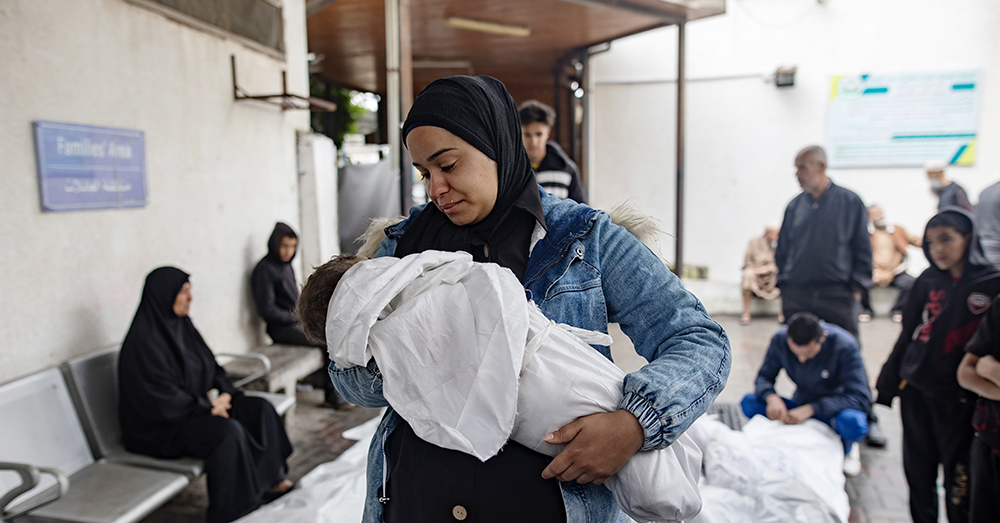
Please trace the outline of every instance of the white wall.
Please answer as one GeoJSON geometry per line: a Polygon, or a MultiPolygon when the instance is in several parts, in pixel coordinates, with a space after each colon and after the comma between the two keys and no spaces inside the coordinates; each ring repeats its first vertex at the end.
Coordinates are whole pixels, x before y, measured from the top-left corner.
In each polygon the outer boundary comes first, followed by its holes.
{"type": "MultiPolygon", "coordinates": [[[[793,156],[803,146],[824,143],[826,110],[831,75],[868,72],[916,72],[981,68],[983,89],[980,110],[977,156],[974,167],[949,168],[949,177],[963,185],[974,202],[980,190],[1000,179],[1000,30],[1000,3],[993,0],[824,0],[728,0],[727,14],[687,24],[687,109],[685,263],[708,266],[710,282],[687,282],[712,312],[738,312],[740,271],[747,240],[762,233],[765,221],[781,221],[785,204],[800,191],[794,177],[793,156]],[[761,79],[781,65],[798,66],[794,88],[779,89],[761,79]]],[[[674,230],[676,27],[670,27],[614,42],[610,51],[593,57],[589,71],[592,144],[590,202],[606,209],[628,199],[660,220],[668,231],[674,230]]],[[[832,180],[857,192],[868,203],[882,204],[890,220],[918,233],[937,207],[921,168],[829,170],[832,180]]],[[[910,273],[917,274],[927,264],[919,250],[913,249],[910,273]]],[[[673,261],[673,239],[663,242],[663,256],[673,261]]]]}
{"type": "Polygon", "coordinates": [[[249,297],[248,273],[266,250],[266,240],[276,220],[297,226],[299,218],[295,130],[308,129],[307,113],[232,100],[230,54],[236,54],[240,85],[252,93],[281,92],[281,70],[287,70],[289,91],[306,94],[307,80],[304,0],[283,0],[286,61],[169,19],[159,13],[121,0],[6,0],[0,3],[0,194],[0,272],[3,276],[0,310],[0,382],[123,339],[139,299],[144,277],[155,266],[174,265],[190,272],[195,297],[191,316],[210,346],[217,351],[240,352],[257,343],[258,328],[249,297]],[[148,205],[140,209],[41,213],[32,125],[35,119],[142,130],[145,134],[148,205]]]}

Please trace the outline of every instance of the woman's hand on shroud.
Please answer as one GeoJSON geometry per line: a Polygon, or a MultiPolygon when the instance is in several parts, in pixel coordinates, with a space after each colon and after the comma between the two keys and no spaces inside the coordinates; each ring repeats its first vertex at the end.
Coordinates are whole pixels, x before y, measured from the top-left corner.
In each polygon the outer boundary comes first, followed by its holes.
{"type": "Polygon", "coordinates": [[[634,415],[626,410],[620,410],[610,413],[599,413],[581,417],[544,438],[548,444],[568,444],[541,473],[544,479],[556,478],[561,481],[576,481],[580,483],[593,483],[599,485],[619,470],[644,443],[644,432],[634,415]]]}
{"type": "Polygon", "coordinates": [[[231,402],[232,396],[228,393],[221,393],[212,403],[211,415],[218,416],[225,418],[229,418],[228,410],[231,408],[231,402]]]}

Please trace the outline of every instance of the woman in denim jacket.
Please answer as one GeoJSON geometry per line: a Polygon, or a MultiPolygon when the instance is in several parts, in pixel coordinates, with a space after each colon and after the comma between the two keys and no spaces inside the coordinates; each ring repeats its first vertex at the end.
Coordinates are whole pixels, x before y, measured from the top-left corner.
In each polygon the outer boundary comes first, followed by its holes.
{"type": "MultiPolygon", "coordinates": [[[[552,434],[549,442],[567,446],[554,460],[512,442],[487,462],[421,441],[390,406],[370,446],[364,522],[476,521],[599,522],[628,521],[602,483],[637,451],[665,448],[709,407],[726,383],[730,368],[730,349],[724,330],[708,316],[703,306],[641,241],[600,211],[549,195],[538,187],[522,144],[516,106],[501,82],[489,77],[457,76],[432,82],[416,99],[404,126],[404,139],[434,205],[415,206],[406,220],[388,227],[375,256],[398,256],[429,250],[468,251],[476,261],[493,262],[511,269],[547,318],[581,328],[607,333],[608,322],[617,322],[649,364],[625,377],[620,411],[582,417],[552,434]]],[[[349,402],[368,407],[388,406],[375,360],[368,367],[330,368],[332,381],[349,402]]],[[[597,350],[610,359],[610,348],[598,345],[597,350]]]]}

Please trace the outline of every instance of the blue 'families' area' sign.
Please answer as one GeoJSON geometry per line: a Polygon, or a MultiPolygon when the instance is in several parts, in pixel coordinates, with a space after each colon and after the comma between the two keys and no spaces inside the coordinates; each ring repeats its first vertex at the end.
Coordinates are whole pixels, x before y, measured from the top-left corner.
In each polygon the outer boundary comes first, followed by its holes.
{"type": "Polygon", "coordinates": [[[43,211],[49,211],[141,207],[146,206],[144,134],[139,131],[40,121],[34,123],[43,211]]]}

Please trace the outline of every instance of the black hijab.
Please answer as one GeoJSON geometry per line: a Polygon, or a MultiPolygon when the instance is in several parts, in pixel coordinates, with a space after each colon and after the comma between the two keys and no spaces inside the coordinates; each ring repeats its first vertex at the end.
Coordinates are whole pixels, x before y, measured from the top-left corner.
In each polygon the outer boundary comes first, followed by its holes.
{"type": "Polygon", "coordinates": [[[124,341],[119,359],[119,414],[124,442],[130,450],[167,457],[180,451],[170,448],[178,422],[195,415],[208,415],[212,409],[206,393],[212,388],[234,395],[238,394],[189,318],[177,316],[172,309],[176,298],[189,275],[174,267],[160,267],[151,272],[146,278],[140,303],[124,341]]]}
{"type": "Polygon", "coordinates": [[[399,257],[427,250],[460,251],[469,252],[476,261],[493,262],[511,269],[522,281],[526,268],[531,236],[536,222],[546,226],[536,179],[522,142],[520,122],[516,105],[502,83],[488,76],[454,76],[438,80],[427,86],[415,100],[403,128],[403,141],[414,128],[427,125],[443,128],[465,141],[497,163],[498,188],[497,199],[491,212],[480,222],[464,226],[456,226],[433,204],[427,206],[412,223],[397,245],[395,256],[399,257]]]}

